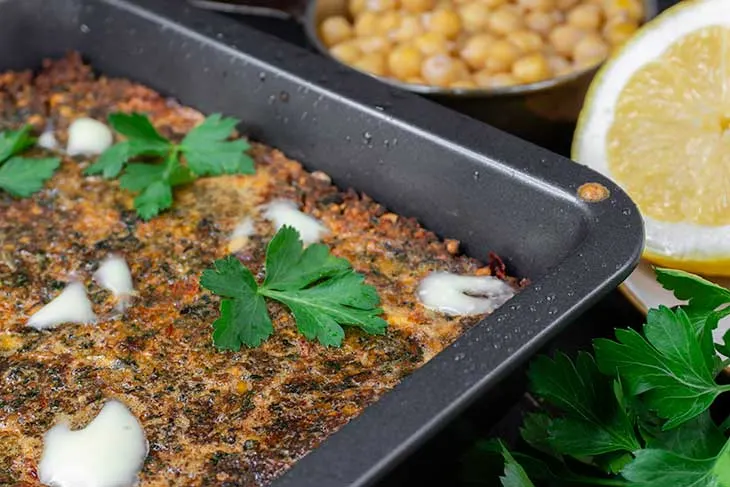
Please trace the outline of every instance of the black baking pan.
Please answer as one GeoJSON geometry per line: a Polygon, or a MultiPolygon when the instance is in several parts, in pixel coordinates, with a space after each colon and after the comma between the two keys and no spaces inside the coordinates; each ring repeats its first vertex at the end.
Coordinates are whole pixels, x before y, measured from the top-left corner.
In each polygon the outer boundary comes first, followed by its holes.
{"type": "Polygon", "coordinates": [[[530,279],[531,284],[507,304],[471,330],[314,450],[274,483],[278,486],[369,486],[478,397],[484,395],[591,304],[625,278],[638,261],[643,242],[642,223],[635,206],[617,186],[584,167],[428,101],[396,89],[221,16],[188,8],[182,1],[64,0],[5,0],[0,3],[0,69],[36,68],[43,57],[56,57],[74,48],[101,73],[134,79],[205,112],[220,112],[243,119],[242,131],[331,176],[336,184],[365,192],[395,212],[414,217],[439,234],[460,240],[466,253],[485,260],[491,250],[503,256],[512,274],[530,279]],[[578,196],[580,186],[596,182],[611,195],[600,202],[586,202],[578,196]]]}

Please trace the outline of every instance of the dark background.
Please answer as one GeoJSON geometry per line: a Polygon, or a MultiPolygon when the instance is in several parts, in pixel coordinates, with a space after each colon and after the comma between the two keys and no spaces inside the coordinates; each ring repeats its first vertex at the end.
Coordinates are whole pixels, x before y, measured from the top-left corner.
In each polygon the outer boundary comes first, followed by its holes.
{"type": "MultiPolygon", "coordinates": [[[[475,440],[492,435],[498,435],[509,440],[516,438],[522,414],[530,403],[524,398],[525,376],[524,369],[517,372],[487,398],[473,406],[381,482],[380,487],[388,487],[418,485],[425,486],[454,486],[477,485],[463,479],[464,456],[475,440]]],[[[546,352],[556,348],[569,351],[586,346],[591,338],[610,335],[615,327],[639,326],[644,318],[623,296],[618,290],[614,290],[575,322],[561,337],[547,347],[546,352]]],[[[236,16],[236,19],[255,28],[316,52],[308,43],[301,27],[294,21],[260,17],[236,16]]],[[[549,145],[545,147],[568,157],[565,141],[571,139],[573,127],[566,127],[564,138],[549,145]]],[[[660,11],[674,4],[677,0],[658,0],[660,11]]],[[[491,486],[499,485],[497,479],[485,479],[480,485],[491,486]]]]}

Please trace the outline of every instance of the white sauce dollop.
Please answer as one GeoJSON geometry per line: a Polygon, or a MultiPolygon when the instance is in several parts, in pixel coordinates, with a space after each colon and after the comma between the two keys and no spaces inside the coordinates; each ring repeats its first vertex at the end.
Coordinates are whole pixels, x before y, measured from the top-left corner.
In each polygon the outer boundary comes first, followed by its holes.
{"type": "Polygon", "coordinates": [[[255,232],[254,221],[249,215],[240,221],[234,229],[229,238],[229,243],[228,247],[230,252],[235,252],[243,248],[247,244],[249,237],[255,232]]]}
{"type": "Polygon", "coordinates": [[[38,470],[39,479],[43,484],[55,487],[132,487],[138,482],[138,474],[148,453],[148,446],[143,429],[138,421],[125,405],[115,400],[110,400],[104,406],[95,419],[83,429],[72,431],[67,423],[63,422],[56,425],[45,434],[43,451],[38,470]]]}
{"type": "Polygon", "coordinates": [[[54,150],[58,149],[59,144],[58,143],[53,130],[47,129],[40,135],[37,141],[37,145],[42,148],[49,150],[54,150]]]}
{"type": "Polygon", "coordinates": [[[130,298],[134,295],[134,287],[130,270],[124,258],[117,255],[110,255],[103,261],[98,269],[93,276],[94,280],[98,282],[101,286],[112,292],[118,300],[118,308],[123,311],[129,302],[130,298]]]}
{"type": "Polygon", "coordinates": [[[319,220],[307,214],[300,211],[294,202],[287,200],[275,200],[264,206],[264,217],[273,222],[277,230],[286,225],[294,228],[298,231],[305,246],[320,241],[320,239],[330,231],[319,220]]]}
{"type": "Polygon", "coordinates": [[[113,144],[113,135],[110,129],[103,123],[93,119],[84,117],[75,120],[70,126],[68,130],[68,139],[67,152],[69,156],[80,155],[97,155],[103,152],[113,144]]]}
{"type": "Polygon", "coordinates": [[[473,315],[490,313],[510,299],[514,294],[514,290],[506,283],[492,276],[465,276],[444,272],[434,272],[422,280],[417,291],[418,297],[425,307],[452,316],[473,315]]]}
{"type": "Polygon", "coordinates": [[[93,311],[85,289],[82,283],[78,282],[72,282],[55,298],[31,316],[26,325],[39,330],[54,328],[63,323],[89,323],[96,321],[96,316],[93,311]]]}

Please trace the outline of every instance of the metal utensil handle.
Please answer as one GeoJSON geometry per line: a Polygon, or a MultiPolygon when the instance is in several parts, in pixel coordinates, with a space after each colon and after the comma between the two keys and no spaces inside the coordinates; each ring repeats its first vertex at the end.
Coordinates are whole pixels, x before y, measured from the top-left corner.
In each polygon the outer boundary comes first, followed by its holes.
{"type": "Polygon", "coordinates": [[[228,13],[252,15],[280,18],[290,18],[301,19],[306,8],[307,0],[187,0],[190,4],[196,7],[228,13]]]}

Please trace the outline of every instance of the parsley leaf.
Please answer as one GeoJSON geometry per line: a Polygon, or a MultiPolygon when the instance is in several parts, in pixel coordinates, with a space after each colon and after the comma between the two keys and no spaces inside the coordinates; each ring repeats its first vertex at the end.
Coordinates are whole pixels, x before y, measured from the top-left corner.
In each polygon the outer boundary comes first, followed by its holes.
{"type": "Polygon", "coordinates": [[[143,220],[148,220],[160,213],[162,211],[171,207],[173,201],[172,188],[169,183],[163,180],[157,180],[148,185],[134,200],[134,205],[138,213],[143,220]]]}
{"type": "Polygon", "coordinates": [[[242,343],[249,347],[257,347],[273,333],[273,326],[267,310],[265,299],[257,292],[258,288],[253,275],[234,255],[215,261],[214,269],[204,271],[200,280],[201,286],[219,296],[223,297],[220,307],[221,315],[214,323],[213,341],[217,348],[224,350],[231,350],[238,351],[242,343]]]}
{"type": "Polygon", "coordinates": [[[109,124],[127,139],[110,147],[85,171],[87,175],[100,174],[105,178],[116,178],[124,171],[120,179],[121,188],[140,193],[135,199],[135,207],[140,217],[146,220],[173,206],[172,188],[189,183],[202,176],[254,172],[253,160],[244,152],[251,147],[245,140],[228,140],[239,120],[231,118],[224,118],[217,114],[212,115],[188,133],[180,144],[176,144],[161,135],[146,116],[138,113],[114,113],[108,116],[109,124]],[[142,158],[147,162],[130,162],[142,158]],[[183,155],[186,165],[181,161],[183,155]]]}
{"type": "Polygon", "coordinates": [[[60,158],[29,159],[31,158],[14,157],[0,165],[0,188],[16,196],[22,197],[26,197],[40,190],[43,186],[46,180],[51,178],[60,165],[60,158]]]}
{"type": "Polygon", "coordinates": [[[563,456],[554,450],[550,443],[550,435],[549,431],[552,425],[553,421],[549,415],[542,413],[533,413],[525,416],[522,427],[520,430],[520,434],[523,440],[532,447],[541,452],[559,459],[563,456]]]}
{"type": "Polygon", "coordinates": [[[721,430],[713,421],[709,412],[705,412],[674,429],[666,431],[660,431],[647,441],[647,448],[667,450],[687,458],[700,459],[716,456],[723,448],[726,440],[721,430]]]}
{"type": "Polygon", "coordinates": [[[58,157],[48,158],[25,158],[17,155],[31,146],[35,143],[35,138],[30,135],[31,126],[27,125],[16,131],[7,131],[0,133],[0,188],[15,196],[22,197],[27,197],[41,189],[46,181],[51,178],[60,165],[61,161],[58,157]]]}
{"type": "Polygon", "coordinates": [[[636,453],[635,460],[622,470],[622,476],[629,481],[628,486],[645,487],[725,487],[730,485],[730,443],[729,441],[717,455],[702,459],[690,458],[670,451],[658,449],[649,449],[641,450],[636,453]]]}
{"type": "Polygon", "coordinates": [[[504,475],[500,479],[503,487],[535,487],[522,466],[518,463],[502,442],[498,442],[501,448],[501,453],[505,461],[505,466],[504,475]]]}
{"type": "Polygon", "coordinates": [[[673,310],[660,305],[659,309],[650,310],[643,330],[646,338],[633,330],[616,330],[617,342],[605,339],[598,339],[593,342],[599,368],[606,374],[618,373],[631,395],[642,395],[648,407],[667,420],[663,429],[673,428],[705,411],[722,391],[730,390],[730,386],[720,386],[714,382],[714,370],[704,356],[707,352],[696,335],[686,314],[682,309],[673,310]]]}
{"type": "Polygon", "coordinates": [[[715,309],[724,304],[730,303],[730,291],[724,288],[698,276],[680,270],[656,268],[655,271],[658,281],[664,288],[673,292],[676,298],[684,301],[688,301],[690,306],[707,309],[715,309]]]}
{"type": "Polygon", "coordinates": [[[224,118],[219,114],[215,114],[208,117],[204,122],[193,129],[187,134],[180,145],[180,149],[185,156],[189,168],[195,173],[202,176],[243,173],[241,174],[249,174],[254,172],[253,160],[244,152],[251,147],[245,140],[241,139],[231,141],[227,140],[239,121],[232,118],[224,118]]]}
{"type": "MultiPolygon", "coordinates": [[[[672,291],[677,299],[689,301],[687,305],[680,307],[686,312],[691,323],[702,344],[706,360],[711,363],[715,372],[719,372],[722,367],[721,361],[709,350],[713,347],[711,335],[712,330],[716,329],[720,320],[730,315],[730,306],[720,307],[724,305],[730,304],[730,291],[714,283],[695,275],[683,271],[657,268],[655,272],[659,283],[666,289],[672,291]]],[[[719,352],[730,351],[725,346],[720,344],[715,346],[719,352]]]]}
{"type": "Polygon", "coordinates": [[[585,455],[595,455],[618,451],[632,451],[640,447],[631,422],[616,398],[611,379],[601,374],[592,356],[584,352],[580,352],[574,364],[565,354],[556,354],[554,361],[545,356],[538,357],[533,363],[528,373],[532,390],[546,401],[561,410],[565,415],[549,423],[547,442],[554,451],[574,456],[585,455]]]}
{"type": "Polygon", "coordinates": [[[315,243],[304,249],[298,231],[285,225],[276,234],[267,247],[265,280],[259,287],[252,273],[232,256],[216,261],[213,269],[204,270],[200,280],[201,286],[223,298],[220,317],[214,324],[214,344],[220,349],[239,350],[241,345],[255,347],[272,334],[273,328],[265,304],[265,297],[286,305],[294,316],[299,331],[310,340],[316,339],[325,346],[340,346],[345,334],[342,325],[356,326],[371,334],[383,334],[388,324],[380,317],[379,298],[374,287],[364,284],[364,277],[354,271],[346,260],[332,256],[325,245],[315,243]]]}
{"type": "Polygon", "coordinates": [[[15,131],[8,131],[0,132],[0,161],[5,161],[11,157],[20,153],[32,146],[35,142],[35,140],[30,133],[31,129],[31,125],[26,125],[19,130],[15,131]]]}

